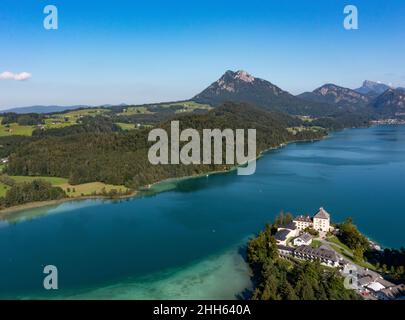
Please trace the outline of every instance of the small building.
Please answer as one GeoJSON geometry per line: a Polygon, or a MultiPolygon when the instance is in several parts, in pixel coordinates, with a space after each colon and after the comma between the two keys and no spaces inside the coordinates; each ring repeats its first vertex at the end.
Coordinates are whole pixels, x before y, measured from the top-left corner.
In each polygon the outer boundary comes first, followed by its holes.
{"type": "Polygon", "coordinates": [[[295,246],[310,245],[311,245],[312,241],[312,237],[311,235],[307,233],[303,233],[303,234],[296,238],[293,243],[294,243],[295,246]]]}
{"type": "Polygon", "coordinates": [[[405,285],[403,284],[399,284],[401,285],[398,285],[387,288],[380,290],[376,293],[377,297],[381,300],[404,300],[405,298],[405,285]]]}
{"type": "Polygon", "coordinates": [[[294,232],[293,231],[288,229],[282,229],[278,231],[277,232],[274,236],[276,240],[277,244],[286,246],[285,245],[287,244],[287,240],[292,237],[294,236],[290,235],[294,232]]]}
{"type": "Polygon", "coordinates": [[[334,251],[328,249],[322,246],[319,248],[313,248],[310,246],[302,245],[304,246],[297,247],[294,252],[294,257],[304,260],[313,261],[318,261],[322,264],[328,266],[335,267],[339,267],[339,259],[334,251]]]}
{"type": "Polygon", "coordinates": [[[312,224],[312,219],[308,216],[301,215],[296,217],[295,217],[293,221],[296,225],[298,229],[302,231],[310,227],[312,227],[313,223],[312,224]]]}
{"type": "Polygon", "coordinates": [[[278,251],[280,256],[283,257],[288,257],[293,256],[294,250],[294,248],[282,245],[277,245],[278,251]]]}
{"type": "Polygon", "coordinates": [[[313,219],[313,228],[318,231],[323,232],[328,232],[330,229],[330,215],[325,209],[321,207],[313,219]]]}
{"type": "Polygon", "coordinates": [[[386,288],[386,287],[381,284],[381,283],[377,281],[373,281],[375,282],[372,282],[366,286],[368,290],[369,289],[372,292],[376,294],[377,293],[382,290],[386,288]]]}
{"type": "Polygon", "coordinates": [[[286,245],[289,238],[292,238],[298,236],[299,232],[298,228],[294,222],[291,222],[284,225],[280,225],[277,230],[277,234],[276,232],[275,237],[277,244],[286,245]]]}

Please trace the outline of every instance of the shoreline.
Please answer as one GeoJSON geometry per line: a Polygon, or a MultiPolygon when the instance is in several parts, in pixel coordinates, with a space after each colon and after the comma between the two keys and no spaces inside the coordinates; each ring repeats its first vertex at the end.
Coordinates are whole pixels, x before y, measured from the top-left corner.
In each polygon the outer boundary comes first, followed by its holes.
{"type": "MultiPolygon", "coordinates": [[[[158,194],[166,191],[154,191],[153,188],[168,183],[191,179],[201,178],[207,176],[230,173],[238,169],[239,166],[234,166],[227,170],[209,171],[205,173],[196,175],[170,178],[155,182],[150,184],[148,188],[144,187],[139,188],[128,195],[124,195],[113,198],[106,196],[99,195],[93,196],[83,196],[71,198],[65,198],[56,200],[52,200],[36,202],[31,202],[24,204],[7,208],[0,210],[0,221],[3,221],[12,218],[13,215],[21,212],[44,207],[63,204],[64,203],[72,201],[97,200],[97,199],[109,201],[134,198],[142,194],[142,192],[151,192],[154,194],[158,194]]],[[[268,148],[262,151],[255,157],[254,161],[257,161],[267,153],[271,151],[280,149],[294,143],[311,143],[323,140],[330,137],[331,131],[326,135],[317,139],[293,140],[283,143],[277,146],[268,148]]]]}
{"type": "Polygon", "coordinates": [[[19,206],[14,206],[0,210],[0,221],[5,220],[12,217],[13,215],[21,212],[39,208],[51,206],[58,205],[68,202],[91,200],[107,200],[109,201],[133,198],[137,197],[139,195],[139,191],[137,190],[127,195],[124,195],[113,198],[108,198],[110,197],[99,195],[101,196],[83,196],[71,198],[64,198],[56,200],[49,200],[45,201],[31,202],[25,204],[17,205],[19,206]]]}

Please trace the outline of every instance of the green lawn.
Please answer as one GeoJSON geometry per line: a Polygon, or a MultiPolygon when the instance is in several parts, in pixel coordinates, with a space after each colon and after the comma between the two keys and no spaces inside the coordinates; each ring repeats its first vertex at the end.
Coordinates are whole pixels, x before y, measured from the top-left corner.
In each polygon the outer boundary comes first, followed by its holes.
{"type": "Polygon", "coordinates": [[[315,248],[319,248],[322,244],[319,240],[313,240],[311,244],[312,247],[315,248]]]}
{"type": "Polygon", "coordinates": [[[182,106],[181,107],[183,108],[181,109],[176,110],[176,113],[189,112],[191,112],[197,109],[202,109],[209,110],[213,108],[211,106],[207,104],[203,104],[197,103],[193,101],[184,101],[186,102],[173,103],[160,105],[163,107],[168,108],[177,106],[176,107],[182,106]]]}
{"type": "Polygon", "coordinates": [[[142,106],[135,106],[133,107],[128,107],[124,109],[122,113],[119,113],[119,115],[126,115],[143,114],[151,114],[153,113],[146,108],[148,107],[142,106]]]}
{"type": "MultiPolygon", "coordinates": [[[[37,176],[36,177],[30,176],[9,176],[17,183],[31,182],[34,180],[38,180],[38,179],[46,181],[50,183],[54,186],[58,186],[62,188],[66,192],[69,197],[74,197],[87,196],[95,194],[102,194],[103,191],[108,192],[115,189],[119,192],[124,192],[129,191],[127,187],[120,185],[113,185],[107,184],[100,182],[96,182],[88,183],[77,185],[72,185],[68,183],[68,179],[64,178],[57,177],[37,176]]],[[[0,197],[5,196],[6,191],[11,187],[7,186],[0,182],[0,197]]]]}
{"type": "Polygon", "coordinates": [[[353,252],[351,249],[342,243],[340,241],[336,236],[332,236],[327,238],[328,241],[335,244],[330,244],[333,249],[340,253],[347,259],[350,261],[355,263],[365,268],[371,269],[372,270],[376,270],[375,266],[366,261],[354,261],[353,252]],[[347,252],[351,253],[351,255],[348,255],[347,252]]]}
{"type": "Polygon", "coordinates": [[[329,238],[328,236],[326,240],[330,242],[334,243],[350,252],[352,252],[352,251],[349,247],[344,244],[335,236],[330,236],[329,238]]]}
{"type": "Polygon", "coordinates": [[[136,125],[135,127],[135,124],[121,123],[116,123],[116,125],[118,125],[121,129],[126,130],[131,130],[135,129],[136,125]]]}
{"type": "Polygon", "coordinates": [[[52,184],[52,185],[59,186],[68,183],[68,179],[64,178],[55,177],[39,176],[33,177],[35,176],[10,176],[16,183],[31,182],[34,180],[38,180],[39,179],[44,180],[52,184]]]}
{"type": "Polygon", "coordinates": [[[69,195],[67,196],[73,197],[86,196],[94,194],[101,194],[103,191],[108,192],[114,189],[120,192],[125,192],[129,189],[124,186],[111,185],[100,182],[91,182],[93,183],[88,183],[77,185],[70,185],[69,183],[65,183],[59,186],[69,195]]]}
{"type": "Polygon", "coordinates": [[[10,187],[0,182],[0,197],[4,197],[6,195],[7,189],[8,191],[10,187]]]}
{"type": "Polygon", "coordinates": [[[16,123],[12,123],[7,126],[5,125],[0,125],[0,137],[5,136],[18,135],[27,136],[31,136],[35,126],[25,126],[19,125],[16,123]]]}

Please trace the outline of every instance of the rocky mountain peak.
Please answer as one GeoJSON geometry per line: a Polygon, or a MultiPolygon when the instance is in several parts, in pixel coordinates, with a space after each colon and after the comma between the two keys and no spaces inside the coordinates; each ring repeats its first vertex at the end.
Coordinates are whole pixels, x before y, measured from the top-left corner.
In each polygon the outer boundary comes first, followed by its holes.
{"type": "Polygon", "coordinates": [[[377,96],[383,93],[387,90],[391,88],[391,86],[378,81],[379,82],[369,80],[365,80],[362,86],[354,91],[364,94],[377,96]]]}

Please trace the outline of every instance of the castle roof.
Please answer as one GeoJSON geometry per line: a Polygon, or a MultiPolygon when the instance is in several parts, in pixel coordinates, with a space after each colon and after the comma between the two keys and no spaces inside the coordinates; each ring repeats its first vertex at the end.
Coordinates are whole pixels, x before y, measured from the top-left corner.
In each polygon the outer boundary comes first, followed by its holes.
{"type": "Polygon", "coordinates": [[[311,235],[307,233],[303,233],[302,235],[297,238],[297,239],[301,239],[302,241],[307,242],[311,240],[312,238],[312,236],[311,235]]]}
{"type": "Polygon", "coordinates": [[[296,224],[292,221],[288,222],[287,224],[283,224],[278,227],[278,230],[285,229],[292,230],[296,230],[297,228],[296,224]]]}
{"type": "Polygon", "coordinates": [[[330,219],[330,215],[322,206],[316,214],[315,214],[314,218],[323,219],[327,219],[329,220],[330,219]]]}
{"type": "Polygon", "coordinates": [[[293,221],[306,222],[311,223],[312,221],[310,217],[311,216],[307,216],[301,215],[296,217],[295,217],[293,221]]]}

